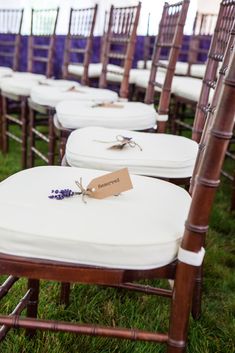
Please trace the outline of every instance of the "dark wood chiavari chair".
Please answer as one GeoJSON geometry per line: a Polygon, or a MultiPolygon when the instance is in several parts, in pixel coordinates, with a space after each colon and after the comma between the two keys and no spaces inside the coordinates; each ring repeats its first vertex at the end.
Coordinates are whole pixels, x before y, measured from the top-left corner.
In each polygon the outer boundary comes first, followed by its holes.
{"type": "MultiPolygon", "coordinates": [[[[21,31],[24,9],[0,9],[0,65],[0,76],[11,75],[10,68],[8,72],[5,66],[9,67],[14,71],[18,69],[19,65],[20,47],[21,35],[21,31]]],[[[2,105],[0,100],[0,149],[2,149],[2,105]]]]}
{"type": "Polygon", "coordinates": [[[78,9],[71,8],[70,12],[69,27],[68,33],[65,42],[65,47],[63,67],[63,78],[67,79],[70,78],[80,78],[81,84],[85,85],[89,85],[89,78],[88,73],[89,65],[91,60],[93,39],[94,29],[96,20],[98,5],[95,5],[95,7],[78,9]],[[80,68],[80,74],[76,74],[71,71],[71,65],[76,68],[75,72],[80,68]],[[75,60],[75,55],[78,57],[75,60]],[[81,44],[79,47],[79,43],[81,44]]]}
{"type": "MultiPolygon", "coordinates": [[[[210,214],[216,190],[219,184],[221,169],[227,147],[233,131],[235,112],[235,54],[233,50],[232,58],[217,107],[206,146],[203,152],[200,168],[194,176],[196,179],[184,232],[182,230],[182,240],[175,259],[162,265],[143,269],[137,269],[123,265],[118,268],[114,266],[88,264],[78,260],[73,262],[56,260],[49,256],[43,259],[26,252],[22,256],[19,250],[12,256],[12,247],[15,247],[14,236],[9,237],[10,231],[5,235],[6,230],[0,221],[1,239],[8,240],[8,246],[0,256],[0,274],[5,275],[11,275],[2,287],[1,297],[8,292],[19,276],[28,278],[28,291],[11,315],[0,315],[0,323],[3,327],[4,333],[1,338],[12,328],[25,328],[32,337],[36,329],[68,332],[96,336],[114,337],[120,339],[141,340],[164,344],[167,348],[167,353],[184,353],[186,349],[190,312],[195,284],[198,271],[202,264],[205,253],[204,249],[210,214]],[[37,314],[39,294],[39,283],[41,279],[103,285],[149,293],[166,297],[170,300],[169,327],[167,333],[151,332],[142,330],[73,323],[37,319],[37,314]],[[160,279],[174,279],[174,285],[172,290],[153,287],[146,287],[132,282],[144,279],[160,279]],[[21,313],[27,307],[27,317],[23,317],[21,313]]],[[[38,217],[36,206],[39,199],[42,206],[42,200],[35,177],[39,171],[45,187],[49,187],[54,180],[55,173],[66,175],[69,179],[77,174],[77,170],[73,172],[72,168],[52,167],[43,167],[21,172],[10,178],[0,185],[1,214],[5,215],[5,219],[12,216],[12,210],[2,203],[3,198],[7,196],[8,206],[12,196],[12,207],[17,207],[17,213],[22,210],[16,203],[16,191],[21,191],[23,196],[30,197],[27,193],[29,180],[33,186],[30,213],[22,211],[19,225],[29,223],[29,216],[38,217]],[[48,183],[48,177],[53,178],[48,183]],[[11,190],[13,196],[8,195],[11,190]]],[[[139,186],[143,187],[153,183],[155,188],[160,181],[139,176],[139,186]]],[[[119,225],[127,238],[125,217],[121,217],[119,225]]],[[[29,244],[33,251],[38,251],[37,246],[28,238],[25,245],[29,244]]],[[[149,202],[155,197],[154,192],[147,194],[149,210],[152,206],[149,202]]],[[[86,206],[87,213],[86,226],[90,223],[89,202],[86,206]]],[[[52,232],[55,226],[54,219],[50,216],[47,221],[51,223],[50,231],[52,232]]],[[[154,235],[158,230],[158,221],[152,224],[154,235]]],[[[61,203],[63,218],[63,226],[67,216],[61,203]]],[[[143,192],[138,200],[140,209],[143,202],[143,192]]],[[[114,231],[113,223],[108,233],[108,239],[114,231]]],[[[100,210],[105,205],[105,201],[98,201],[100,210]]],[[[68,230],[65,230],[64,239],[68,242],[68,230]]],[[[138,190],[134,188],[131,195],[138,195],[138,190]]],[[[84,208],[83,204],[76,203],[75,208],[76,214],[78,205],[84,208]]],[[[165,189],[167,183],[161,181],[161,187],[165,189]]],[[[113,202],[112,206],[115,214],[117,205],[113,202]]],[[[181,198],[187,197],[181,188],[181,198]]],[[[46,205],[54,212],[55,207],[46,205]]],[[[76,229],[78,220],[73,221],[76,229]]],[[[111,253],[113,262],[116,254],[111,253]]],[[[133,182],[137,184],[137,179],[133,178],[133,182]]],[[[128,194],[124,201],[128,203],[128,194]]],[[[18,203],[21,204],[20,193],[18,203]]],[[[48,241],[52,239],[48,233],[48,241]]],[[[155,214],[155,221],[159,214],[155,214]]],[[[102,224],[100,232],[103,234],[102,224]]],[[[169,223],[173,222],[171,217],[169,223]]],[[[159,200],[160,195],[156,196],[159,200]]]]}
{"type": "MultiPolygon", "coordinates": [[[[120,71],[120,67],[115,65],[114,68],[118,68],[117,71],[111,71],[112,75],[119,78],[122,77],[121,81],[120,96],[127,98],[129,85],[128,86],[129,73],[132,65],[135,43],[136,33],[141,6],[140,3],[136,6],[126,7],[117,7],[111,6],[104,43],[103,50],[103,67],[99,82],[99,88],[106,88],[108,83],[108,76],[110,72],[108,64],[110,59],[121,61],[124,66],[121,74],[120,71]],[[115,51],[114,45],[118,46],[118,50],[115,51]]],[[[55,158],[55,146],[56,142],[55,133],[55,129],[53,121],[53,116],[55,112],[55,107],[47,107],[36,104],[31,100],[29,104],[30,108],[30,131],[29,166],[34,166],[35,158],[36,156],[44,160],[46,163],[50,165],[54,164],[55,158]],[[37,122],[35,118],[36,112],[40,112],[44,114],[44,120],[49,127],[47,137],[44,133],[43,137],[41,132],[37,132],[36,126],[37,122]],[[46,155],[41,152],[36,146],[35,137],[43,139],[48,145],[48,150],[46,155]]],[[[59,131],[60,137],[60,150],[63,150],[70,130],[61,128],[59,131]]],[[[88,95],[87,97],[88,101],[90,98],[88,95]]]]}
{"type": "MultiPolygon", "coordinates": [[[[197,100],[193,100],[187,97],[182,94],[182,88],[180,88],[180,94],[176,93],[178,88],[174,89],[173,96],[175,107],[172,117],[172,129],[173,133],[180,133],[184,130],[188,130],[193,131],[192,138],[199,142],[205,117],[209,102],[211,90],[215,88],[217,80],[218,70],[220,64],[223,60],[230,33],[233,27],[235,18],[235,2],[232,0],[222,0],[220,6],[220,8],[213,37],[211,43],[208,56],[205,74],[202,82],[192,78],[192,81],[182,81],[182,85],[185,85],[184,91],[188,89],[187,85],[193,87],[194,82],[202,86],[201,92],[197,100]],[[194,122],[194,127],[189,121],[185,121],[187,110],[186,108],[190,108],[196,111],[194,122]]],[[[177,84],[180,85],[180,79],[177,84]]]]}
{"type": "Polygon", "coordinates": [[[1,38],[0,43],[0,60],[4,63],[7,59],[6,65],[10,67],[15,71],[19,68],[20,44],[22,23],[24,10],[22,9],[0,9],[0,34],[1,38]]]}
{"type": "MultiPolygon", "coordinates": [[[[28,73],[33,73],[36,69],[36,65],[42,65],[42,69],[46,76],[49,77],[53,74],[53,59],[55,44],[55,34],[58,16],[59,12],[59,8],[55,9],[37,10],[32,9],[31,30],[28,40],[28,73]]],[[[2,130],[3,134],[3,153],[8,153],[9,139],[12,139],[21,144],[22,156],[22,168],[27,167],[27,150],[28,110],[27,97],[30,92],[24,93],[19,91],[19,87],[14,88],[14,79],[16,83],[20,79],[20,75],[18,79],[13,77],[11,83],[11,87],[9,91],[2,82],[2,96],[3,116],[2,114],[3,124],[2,130]],[[20,138],[15,132],[9,131],[12,125],[20,126],[20,138]]],[[[25,76],[22,72],[21,81],[28,80],[29,76],[25,76]]],[[[38,76],[39,80],[43,76],[38,76]]]]}

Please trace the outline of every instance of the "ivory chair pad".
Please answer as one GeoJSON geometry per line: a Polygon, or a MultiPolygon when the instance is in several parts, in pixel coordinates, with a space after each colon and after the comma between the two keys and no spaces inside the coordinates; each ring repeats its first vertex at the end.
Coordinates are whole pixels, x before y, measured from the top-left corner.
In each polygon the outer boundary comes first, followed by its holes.
{"type": "MultiPolygon", "coordinates": [[[[188,67],[188,63],[184,62],[177,61],[179,62],[176,63],[175,74],[176,75],[186,75],[187,73],[188,67]]],[[[137,62],[137,68],[139,69],[143,69],[144,67],[144,62],[145,61],[141,60],[137,62]]],[[[149,70],[151,69],[152,61],[153,60],[148,60],[146,64],[146,68],[149,70]]],[[[167,61],[165,60],[161,60],[162,63],[167,64],[167,61]]],[[[165,71],[165,69],[160,67],[159,68],[160,71],[165,71]]]]}
{"type": "Polygon", "coordinates": [[[0,66],[0,78],[6,76],[11,76],[13,72],[13,70],[11,68],[0,66]]]}
{"type": "Polygon", "coordinates": [[[39,84],[46,85],[54,87],[61,87],[67,89],[74,87],[77,87],[81,85],[78,82],[74,81],[59,79],[49,79],[45,78],[47,79],[40,80],[39,84]]]}
{"type": "Polygon", "coordinates": [[[95,103],[91,101],[84,102],[74,101],[61,101],[56,107],[56,113],[58,121],[64,128],[75,129],[90,126],[98,126],[112,128],[120,128],[132,130],[145,130],[154,127],[158,116],[153,106],[138,102],[117,102],[116,104],[122,108],[115,108],[95,106],[95,103]]]}
{"type": "Polygon", "coordinates": [[[38,81],[34,79],[30,79],[26,78],[22,79],[18,79],[14,77],[8,77],[1,80],[1,88],[3,92],[17,96],[29,96],[32,88],[35,86],[38,86],[38,81]]]}
{"type": "Polygon", "coordinates": [[[194,64],[192,65],[191,66],[191,75],[195,77],[201,78],[202,79],[204,77],[206,69],[206,64],[194,64]]]}
{"type": "MultiPolygon", "coordinates": [[[[149,70],[136,70],[134,79],[136,86],[146,89],[148,87],[150,72],[149,70]]],[[[162,84],[164,83],[165,75],[166,74],[162,71],[158,71],[160,72],[157,72],[157,82],[158,82],[162,84]]],[[[161,92],[161,88],[155,86],[155,90],[159,92],[161,92]]]]}
{"type": "Polygon", "coordinates": [[[100,102],[101,101],[116,101],[118,98],[118,94],[115,92],[110,90],[104,89],[87,87],[83,86],[79,86],[76,91],[68,91],[68,89],[63,87],[49,87],[41,85],[33,88],[31,92],[31,98],[33,102],[42,105],[53,107],[55,107],[58,102],[65,100],[76,100],[81,102],[83,101],[92,100],[100,102]]]}
{"type": "MultiPolygon", "coordinates": [[[[189,77],[174,77],[173,82],[172,89],[172,93],[176,95],[176,96],[183,97],[190,100],[194,102],[198,102],[199,99],[202,86],[202,80],[200,79],[189,77]]],[[[212,90],[211,89],[209,101],[210,100],[211,101],[212,100],[214,91],[212,90]]]]}
{"type": "Polygon", "coordinates": [[[29,169],[19,172],[0,183],[0,238],[0,253],[35,258],[114,268],[146,269],[160,267],[169,263],[176,258],[191,200],[190,196],[184,189],[160,180],[138,176],[132,176],[133,189],[120,195],[101,200],[87,198],[87,204],[84,204],[80,196],[62,200],[52,200],[47,197],[52,189],[69,188],[76,190],[75,181],[82,177],[84,187],[94,178],[107,172],[93,170],[53,166],[46,166],[29,169]]]}
{"type": "Polygon", "coordinates": [[[97,127],[89,127],[77,130],[71,132],[66,145],[66,160],[70,166],[97,169],[102,169],[111,171],[119,169],[124,167],[128,167],[131,173],[149,176],[165,178],[184,178],[191,177],[197,154],[198,148],[197,143],[185,137],[166,134],[154,134],[113,129],[108,129],[97,127]],[[110,150],[109,147],[117,143],[116,138],[118,135],[130,137],[142,147],[142,152],[137,146],[133,148],[126,146],[121,150],[110,150]],[[100,141],[106,141],[111,143],[103,143],[100,141]]]}

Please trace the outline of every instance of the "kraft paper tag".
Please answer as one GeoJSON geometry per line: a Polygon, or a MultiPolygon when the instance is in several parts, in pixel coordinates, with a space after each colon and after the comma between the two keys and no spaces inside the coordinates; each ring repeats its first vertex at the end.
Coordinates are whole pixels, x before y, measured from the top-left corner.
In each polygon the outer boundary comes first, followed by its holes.
{"type": "Polygon", "coordinates": [[[127,167],[123,169],[119,170],[96,178],[91,181],[87,187],[87,194],[91,197],[97,199],[104,199],[104,198],[120,194],[122,192],[132,189],[133,187],[127,167]]]}
{"type": "Polygon", "coordinates": [[[109,102],[111,103],[99,103],[93,106],[93,107],[97,108],[95,107],[109,108],[113,108],[122,109],[124,106],[120,104],[116,103],[109,102]]]}

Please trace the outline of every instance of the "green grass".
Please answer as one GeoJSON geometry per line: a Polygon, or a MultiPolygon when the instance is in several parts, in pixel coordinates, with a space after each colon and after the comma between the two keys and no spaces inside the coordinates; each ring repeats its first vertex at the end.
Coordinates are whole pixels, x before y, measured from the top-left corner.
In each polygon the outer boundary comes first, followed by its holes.
{"type": "MultiPolygon", "coordinates": [[[[235,236],[235,228],[234,213],[229,213],[229,207],[231,192],[231,186],[229,182],[223,179],[222,184],[218,191],[211,219],[211,225],[207,240],[207,251],[205,261],[205,267],[203,291],[203,308],[201,320],[195,321],[190,318],[188,353],[235,353],[235,236]]],[[[100,324],[113,326],[136,327],[142,329],[159,330],[163,332],[168,327],[168,300],[166,299],[102,287],[82,285],[74,285],[71,294],[71,305],[65,309],[63,305],[58,305],[60,287],[58,283],[42,282],[39,311],[39,318],[70,320],[76,322],[100,324]]],[[[99,353],[158,353],[166,351],[164,346],[149,343],[125,341],[68,334],[45,332],[37,332],[35,338],[30,340],[25,337],[24,330],[11,330],[0,346],[0,353],[99,353]]],[[[11,152],[4,158],[0,153],[0,181],[20,169],[20,152],[17,144],[11,144],[11,152]]],[[[1,301],[0,313],[9,313],[14,307],[26,288],[26,280],[20,280],[11,291],[9,295],[1,301]]],[[[156,282],[147,282],[153,284],[156,282]]]]}

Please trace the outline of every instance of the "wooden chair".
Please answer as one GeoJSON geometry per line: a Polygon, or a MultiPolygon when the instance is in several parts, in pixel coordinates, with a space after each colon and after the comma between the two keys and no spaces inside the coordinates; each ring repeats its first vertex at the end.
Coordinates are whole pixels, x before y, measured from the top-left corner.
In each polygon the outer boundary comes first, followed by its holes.
{"type": "Polygon", "coordinates": [[[70,13],[69,27],[67,36],[65,42],[65,47],[63,67],[63,78],[67,79],[70,78],[76,78],[80,77],[81,84],[85,85],[89,85],[89,79],[88,75],[89,65],[91,60],[93,39],[94,29],[96,20],[98,5],[91,8],[75,9],[71,8],[70,13]]]}
{"type": "Polygon", "coordinates": [[[2,81],[1,88],[3,115],[2,117],[3,121],[3,153],[8,153],[9,139],[12,139],[21,144],[22,158],[22,168],[25,168],[27,164],[27,140],[28,118],[28,111],[27,98],[30,94],[31,88],[41,80],[45,78],[45,76],[32,73],[39,69],[38,65],[42,66],[43,71],[47,77],[51,76],[53,72],[53,59],[55,43],[55,33],[59,10],[57,7],[57,9],[39,10],[32,9],[31,32],[28,41],[28,73],[15,73],[12,78],[9,78],[2,81]],[[20,136],[9,129],[13,125],[20,127],[20,136]]]}
{"type": "Polygon", "coordinates": [[[204,79],[201,81],[191,78],[177,78],[174,80],[173,91],[173,96],[175,107],[172,116],[172,133],[180,133],[184,130],[193,130],[193,139],[199,142],[203,124],[204,124],[203,116],[205,115],[204,111],[209,102],[210,96],[210,92],[214,89],[216,84],[219,66],[223,60],[230,33],[234,26],[235,8],[235,1],[230,1],[222,0],[220,6],[219,14],[218,15],[216,25],[209,52],[204,79]],[[196,111],[196,115],[195,124],[193,129],[190,121],[184,121],[187,117],[186,113],[187,109],[185,108],[190,108],[196,111]]]}
{"type": "MultiPolygon", "coordinates": [[[[110,67],[108,64],[110,58],[123,61],[124,65],[123,69],[115,65],[110,66],[115,69],[112,72],[112,77],[118,77],[118,81],[122,77],[120,92],[120,97],[128,98],[128,84],[129,74],[132,64],[137,27],[140,11],[140,2],[137,6],[127,7],[117,7],[111,6],[105,41],[105,45],[103,49],[103,55],[104,59],[102,72],[100,76],[99,89],[95,88],[81,87],[70,92],[60,88],[50,88],[47,90],[43,87],[38,87],[32,90],[29,104],[30,108],[30,145],[29,166],[34,166],[36,156],[43,160],[48,164],[54,164],[55,158],[55,135],[53,119],[56,104],[61,101],[66,99],[75,100],[79,102],[91,100],[98,101],[115,101],[119,98],[116,92],[106,89],[110,67]],[[42,135],[40,131],[38,132],[37,120],[35,118],[37,112],[41,113],[44,119],[43,122],[49,125],[48,134],[42,135]],[[48,150],[46,155],[41,152],[37,147],[35,138],[43,140],[48,143],[48,150]],[[119,54],[113,51],[112,43],[119,46],[119,54]],[[51,95],[56,98],[50,99],[51,95]],[[120,52],[122,48],[125,52],[120,52]]],[[[67,131],[61,130],[61,146],[64,145],[64,140],[67,139],[67,131]]]]}
{"type": "MultiPolygon", "coordinates": [[[[1,20],[0,25],[0,32],[1,36],[0,45],[0,60],[5,64],[11,68],[15,71],[19,68],[20,47],[21,33],[24,9],[0,9],[0,16],[1,20]]],[[[1,72],[1,66],[0,69],[1,72]]]]}
{"type": "MultiPolygon", "coordinates": [[[[77,177],[77,169],[57,167],[48,167],[34,168],[18,173],[0,184],[0,209],[2,217],[0,222],[1,244],[6,245],[0,255],[0,275],[11,275],[3,286],[1,296],[8,292],[19,276],[29,278],[27,292],[13,312],[9,315],[0,315],[0,323],[4,332],[2,339],[10,328],[25,328],[32,337],[36,329],[68,332],[96,336],[114,337],[119,339],[142,340],[166,345],[167,353],[184,353],[186,349],[188,327],[193,295],[197,274],[202,264],[205,253],[205,238],[208,228],[209,218],[226,150],[233,131],[235,112],[235,55],[233,51],[231,65],[224,83],[206,147],[203,152],[200,168],[197,173],[191,201],[183,189],[168,183],[154,179],[132,176],[134,189],[118,200],[117,197],[101,201],[88,199],[86,205],[79,201],[74,203],[67,200],[65,210],[63,201],[55,207],[55,200],[48,200],[45,192],[55,183],[55,177],[61,184],[77,177]],[[170,300],[169,328],[166,333],[161,332],[147,332],[143,330],[64,322],[37,319],[37,313],[39,294],[39,283],[41,279],[56,281],[67,281],[74,283],[98,284],[164,296],[170,300]],[[181,242],[174,249],[174,255],[169,257],[166,251],[152,251],[154,264],[149,263],[149,252],[141,246],[141,252],[149,266],[140,266],[143,256],[133,257],[132,247],[128,247],[126,255],[121,260],[113,251],[107,252],[97,260],[96,254],[101,255],[102,249],[97,247],[95,252],[91,249],[91,257],[80,259],[84,255],[83,238],[78,228],[77,217],[70,223],[73,213],[84,212],[79,225],[84,224],[85,244],[92,228],[93,241],[103,243],[104,238],[100,238],[106,232],[109,245],[110,234],[119,239],[121,234],[126,243],[134,245],[137,234],[143,236],[139,228],[144,218],[134,214],[135,222],[131,219],[126,207],[130,204],[131,200],[135,202],[135,211],[143,212],[143,209],[153,216],[148,229],[144,227],[146,236],[144,238],[145,245],[150,233],[157,244],[159,235],[168,224],[173,225],[173,214],[181,217],[177,219],[183,229],[184,217],[188,214],[181,242]],[[98,203],[97,210],[98,216],[111,209],[111,213],[115,219],[121,202],[122,212],[116,227],[107,224],[107,217],[93,228],[90,219],[90,206],[95,207],[98,203]],[[140,285],[135,282],[144,279],[160,279],[174,279],[174,285],[172,290],[140,285]],[[169,218],[161,229],[155,209],[158,203],[158,211],[162,214],[161,208],[167,196],[167,210],[175,211],[170,215],[166,210],[165,215],[169,218]],[[58,247],[57,240],[53,239],[54,234],[60,235],[67,248],[74,229],[78,231],[76,242],[71,244],[66,255],[63,247],[58,247]],[[35,230],[34,220],[38,218],[38,211],[51,226],[35,230]],[[19,227],[20,238],[25,237],[24,248],[18,238],[20,249],[17,245],[17,227],[19,227]],[[23,198],[27,198],[27,211],[21,207],[23,198]],[[44,242],[38,242],[38,232],[44,234],[44,242]],[[17,212],[17,218],[12,226],[12,211],[17,212]],[[172,194],[176,198],[178,207],[172,206],[172,194]],[[70,255],[76,251],[76,260],[71,261],[70,255]],[[20,315],[27,307],[27,318],[20,315]],[[41,190],[35,180],[36,176],[40,181],[41,190]],[[55,223],[52,215],[57,217],[55,223]],[[50,252],[45,255],[44,249],[50,252]],[[30,231],[30,236],[24,235],[30,231]],[[127,227],[131,224],[131,230],[127,227]],[[63,217],[57,216],[62,213],[63,217]]],[[[87,181],[98,174],[80,169],[80,173],[87,181]]]]}
{"type": "MultiPolygon", "coordinates": [[[[61,140],[60,149],[62,157],[64,154],[65,146],[68,136],[73,130],[89,126],[103,127],[115,129],[126,129],[134,131],[155,131],[156,120],[160,131],[164,126],[168,117],[168,111],[170,99],[170,91],[174,70],[181,44],[183,35],[183,29],[185,22],[189,2],[187,0],[180,3],[170,5],[166,4],[164,5],[159,34],[155,44],[155,50],[153,56],[153,63],[149,79],[149,75],[145,77],[148,84],[148,88],[146,93],[145,104],[138,102],[122,102],[113,106],[94,106],[93,102],[85,103],[67,100],[59,102],[56,108],[56,115],[54,121],[57,128],[61,130],[63,134],[61,140]],[[155,90],[156,85],[161,91],[160,101],[157,112],[153,106],[155,90]],[[166,65],[161,63],[160,58],[161,51],[166,48],[170,54],[169,60],[166,65]],[[163,75],[156,73],[159,67],[164,67],[166,71],[163,75]],[[160,83],[154,81],[157,74],[157,78],[160,83]]],[[[126,96],[125,91],[127,88],[127,79],[124,84],[125,90],[121,88],[120,93],[121,98],[126,96]]]]}
{"type": "MultiPolygon", "coordinates": [[[[183,46],[180,52],[180,56],[188,57],[187,62],[179,61],[177,62],[175,71],[175,75],[186,76],[184,75],[195,77],[203,78],[205,70],[204,62],[205,62],[207,58],[208,50],[206,47],[209,42],[214,31],[217,15],[211,14],[205,14],[197,12],[194,22],[192,35],[190,37],[189,43],[183,42],[183,46]],[[204,44],[205,48],[202,48],[204,44]]],[[[144,39],[144,55],[142,61],[137,62],[137,67],[140,69],[151,69],[151,59],[153,51],[154,44],[153,40],[154,36],[149,36],[147,29],[147,34],[144,39]]],[[[149,27],[149,19],[148,21],[148,29],[149,27]]],[[[150,19],[150,13],[149,16],[150,19]]]]}

